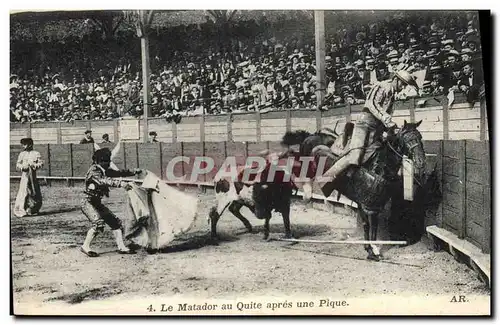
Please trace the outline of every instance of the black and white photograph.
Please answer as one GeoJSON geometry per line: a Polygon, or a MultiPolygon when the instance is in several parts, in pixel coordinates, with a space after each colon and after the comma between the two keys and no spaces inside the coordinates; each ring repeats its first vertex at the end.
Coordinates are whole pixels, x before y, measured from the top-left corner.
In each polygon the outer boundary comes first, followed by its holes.
{"type": "Polygon", "coordinates": [[[14,2],[9,10],[10,196],[10,266],[11,316],[417,316],[491,316],[492,190],[491,134],[493,18],[490,10],[428,10],[368,9],[313,9],[136,9],[41,9],[15,10],[14,2]]]}

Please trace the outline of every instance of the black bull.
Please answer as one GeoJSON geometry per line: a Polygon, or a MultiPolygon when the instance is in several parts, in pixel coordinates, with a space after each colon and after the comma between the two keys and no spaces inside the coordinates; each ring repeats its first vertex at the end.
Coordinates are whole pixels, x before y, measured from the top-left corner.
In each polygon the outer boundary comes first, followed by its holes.
{"type": "MultiPolygon", "coordinates": [[[[241,214],[240,210],[244,206],[254,213],[257,218],[265,220],[264,229],[264,239],[268,239],[270,231],[270,227],[269,223],[272,216],[273,210],[280,213],[282,215],[285,231],[285,238],[292,238],[290,223],[290,213],[291,199],[293,192],[297,187],[291,178],[287,179],[283,170],[276,169],[271,181],[268,181],[268,176],[272,169],[270,161],[260,174],[260,181],[249,184],[242,181],[240,176],[236,182],[229,179],[220,179],[215,182],[215,190],[216,196],[230,195],[233,190],[234,199],[231,198],[224,202],[219,202],[218,207],[213,207],[209,214],[211,226],[211,237],[216,239],[217,235],[216,227],[219,219],[226,208],[243,223],[249,232],[253,232],[252,224],[241,214]]],[[[300,175],[300,165],[295,164],[291,172],[296,176],[300,175]]]]}

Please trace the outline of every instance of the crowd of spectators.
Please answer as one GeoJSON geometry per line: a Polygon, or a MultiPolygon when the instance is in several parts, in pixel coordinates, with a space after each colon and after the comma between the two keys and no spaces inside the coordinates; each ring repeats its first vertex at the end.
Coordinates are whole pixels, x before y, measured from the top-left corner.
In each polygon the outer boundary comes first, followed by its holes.
{"type": "MultiPolygon", "coordinates": [[[[363,102],[366,92],[374,82],[386,79],[396,69],[406,69],[413,74],[421,88],[419,93],[403,92],[400,98],[462,92],[471,101],[477,100],[479,89],[483,82],[481,52],[477,16],[469,13],[455,12],[445,17],[416,21],[412,19],[378,21],[372,24],[342,28],[331,34],[327,30],[326,59],[326,85],[316,83],[316,68],[314,42],[314,33],[300,34],[300,26],[287,37],[276,38],[269,34],[269,23],[243,22],[222,34],[210,20],[201,25],[181,26],[159,31],[151,36],[151,71],[150,82],[152,115],[178,122],[181,116],[280,109],[317,108],[316,91],[319,86],[327,91],[323,109],[333,109],[348,102],[354,104],[363,102]]],[[[143,115],[141,66],[139,42],[133,33],[122,33],[111,39],[102,39],[98,34],[58,41],[48,40],[41,43],[15,42],[11,47],[10,103],[11,121],[31,122],[52,120],[59,121],[111,119],[122,117],[138,117],[143,115]]]]}

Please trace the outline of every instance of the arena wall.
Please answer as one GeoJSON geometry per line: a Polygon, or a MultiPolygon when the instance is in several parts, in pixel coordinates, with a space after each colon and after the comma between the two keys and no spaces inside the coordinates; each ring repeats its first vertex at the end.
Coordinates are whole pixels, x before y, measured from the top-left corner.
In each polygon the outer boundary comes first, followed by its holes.
{"type": "MultiPolygon", "coordinates": [[[[424,145],[430,167],[436,165],[442,192],[442,202],[436,214],[428,217],[426,225],[437,225],[454,233],[461,239],[465,239],[482,249],[484,253],[489,253],[491,245],[490,232],[491,217],[490,204],[491,197],[490,158],[489,141],[465,140],[425,140],[424,145]]],[[[235,156],[238,164],[243,164],[246,157],[256,155],[264,149],[282,150],[280,143],[276,141],[248,142],[209,141],[205,142],[149,143],[123,143],[118,155],[114,161],[119,168],[140,168],[150,170],[165,179],[167,167],[172,158],[179,156],[189,157],[189,163],[179,163],[174,166],[173,172],[176,177],[187,176],[183,182],[212,184],[217,171],[228,156],[235,156]],[[215,165],[208,174],[191,178],[195,157],[206,156],[214,159],[215,165]]],[[[34,149],[40,152],[46,163],[38,174],[41,179],[54,177],[67,178],[83,178],[91,162],[91,157],[95,149],[92,144],[36,144],[34,149]]],[[[16,160],[22,148],[18,145],[10,145],[10,158],[11,176],[18,177],[19,173],[15,168],[16,160]]],[[[315,186],[314,192],[322,197],[321,191],[315,186]]],[[[111,143],[104,146],[111,148],[115,145],[111,143]]],[[[350,202],[347,198],[344,202],[350,202]]]]}
{"type": "MultiPolygon", "coordinates": [[[[362,105],[347,105],[325,111],[309,110],[286,110],[265,112],[235,113],[224,115],[184,117],[180,124],[170,123],[161,118],[148,119],[149,130],[157,131],[159,141],[167,143],[182,142],[186,143],[227,141],[242,142],[279,141],[286,131],[291,130],[304,129],[312,132],[322,127],[332,127],[338,122],[337,130],[341,130],[346,121],[356,121],[362,109],[362,105]]],[[[484,100],[471,105],[465,101],[464,97],[457,94],[451,106],[445,96],[412,99],[395,102],[394,121],[401,126],[405,120],[409,122],[423,121],[420,127],[424,140],[459,140],[463,139],[476,140],[489,140],[486,105],[484,100]]],[[[31,136],[36,143],[64,144],[77,143],[83,138],[85,129],[91,129],[95,140],[99,143],[103,133],[108,133],[112,142],[121,137],[120,120],[102,121],[46,122],[28,124],[10,123],[10,144],[18,144],[22,137],[31,136]]],[[[136,142],[144,142],[142,129],[145,121],[139,119],[139,130],[137,139],[123,141],[136,142]]]]}
{"type": "MultiPolygon", "coordinates": [[[[489,254],[491,246],[491,213],[490,209],[491,189],[490,155],[486,104],[484,100],[474,105],[467,104],[463,97],[458,96],[450,107],[446,96],[402,101],[395,103],[394,119],[399,126],[405,121],[414,122],[423,120],[419,128],[423,135],[426,153],[430,164],[436,164],[443,195],[439,211],[433,216],[429,216],[426,224],[439,226],[452,232],[460,238],[465,239],[489,254]]],[[[143,143],[142,132],[139,132],[138,141],[122,142],[123,147],[114,161],[121,168],[139,168],[148,169],[165,179],[168,162],[174,157],[185,156],[190,158],[190,163],[177,163],[173,170],[175,176],[186,176],[185,182],[211,183],[217,171],[226,157],[235,156],[238,164],[242,164],[248,156],[256,155],[263,150],[281,151],[280,139],[287,130],[305,129],[312,132],[322,127],[334,127],[337,122],[337,130],[341,130],[346,121],[357,121],[362,105],[350,105],[326,111],[297,110],[260,113],[240,113],[218,116],[185,117],[180,124],[167,123],[164,119],[153,119],[149,121],[150,130],[156,130],[160,143],[143,143]],[[201,156],[212,157],[216,163],[209,173],[191,179],[194,159],[201,156]]],[[[89,167],[94,146],[78,144],[86,129],[92,129],[94,138],[98,141],[103,133],[108,133],[112,142],[120,138],[120,121],[77,121],[70,123],[51,122],[30,124],[11,123],[11,145],[10,150],[11,176],[19,176],[14,166],[20,150],[19,139],[29,135],[35,140],[35,150],[39,151],[46,162],[38,175],[42,177],[82,178],[89,167]]],[[[318,187],[313,191],[322,197],[318,187]]],[[[100,146],[115,147],[111,143],[100,146]]],[[[141,119],[139,128],[144,127],[141,119]]]]}

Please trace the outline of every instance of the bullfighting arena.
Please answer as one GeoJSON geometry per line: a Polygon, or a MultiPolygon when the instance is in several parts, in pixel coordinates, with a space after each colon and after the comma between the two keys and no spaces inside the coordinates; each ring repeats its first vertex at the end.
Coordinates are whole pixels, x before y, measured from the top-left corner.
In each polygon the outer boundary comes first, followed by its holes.
{"type": "MultiPolygon", "coordinates": [[[[295,244],[273,240],[267,242],[262,239],[263,221],[256,219],[247,209],[242,212],[254,226],[254,233],[248,233],[240,221],[226,212],[219,221],[218,230],[221,239],[217,245],[211,244],[209,238],[208,210],[216,202],[211,189],[203,193],[195,188],[185,188],[186,192],[199,196],[201,201],[199,217],[191,231],[172,242],[165,251],[155,254],[139,251],[134,255],[119,255],[109,228],[95,240],[94,247],[102,256],[91,259],[78,251],[90,224],[80,210],[82,185],[71,187],[53,184],[41,187],[44,200],[41,215],[21,218],[11,217],[13,289],[14,313],[33,314],[41,313],[62,314],[80,313],[84,305],[105,306],[104,302],[127,302],[143,298],[145,303],[120,312],[147,313],[148,299],[168,299],[180,302],[185,297],[196,297],[202,299],[242,299],[256,297],[279,297],[286,293],[287,297],[333,297],[340,299],[371,297],[378,299],[385,297],[400,298],[408,296],[442,296],[451,298],[455,295],[480,296],[489,299],[489,291],[470,268],[458,262],[447,252],[434,252],[427,238],[411,246],[383,248],[384,259],[380,262],[366,261],[366,253],[361,245],[299,243],[295,244]]],[[[353,213],[334,213],[321,202],[316,202],[308,208],[298,199],[294,199],[291,212],[292,231],[299,239],[328,240],[364,239],[353,213]]],[[[109,208],[119,216],[123,215],[126,191],[114,189],[107,200],[109,208]]],[[[271,221],[271,238],[278,238],[283,232],[281,215],[274,215],[271,221]]],[[[12,205],[19,185],[13,182],[10,195],[12,205]]]]}

